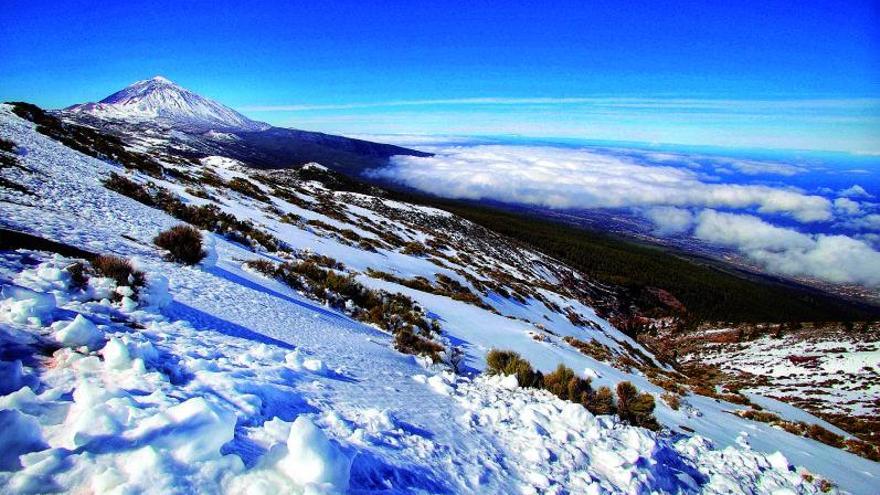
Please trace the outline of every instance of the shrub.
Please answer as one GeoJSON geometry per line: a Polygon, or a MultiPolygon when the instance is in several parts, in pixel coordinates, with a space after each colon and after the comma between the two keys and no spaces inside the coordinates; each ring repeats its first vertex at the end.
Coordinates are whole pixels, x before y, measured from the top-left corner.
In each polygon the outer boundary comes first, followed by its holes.
{"type": "Polygon", "coordinates": [[[85,264],[81,262],[77,262],[65,268],[70,276],[70,286],[75,289],[82,290],[87,286],[89,277],[87,273],[85,264]]]}
{"type": "Polygon", "coordinates": [[[516,375],[520,387],[527,387],[540,388],[543,383],[543,377],[540,372],[534,371],[530,363],[523,359],[517,352],[491,349],[486,358],[489,374],[516,375]]]}
{"type": "Polygon", "coordinates": [[[862,457],[872,460],[876,462],[880,462],[880,447],[875,446],[863,441],[855,439],[848,439],[844,441],[846,449],[851,452],[862,457]]]}
{"type": "Polygon", "coordinates": [[[560,363],[555,371],[544,376],[544,388],[561,399],[579,403],[585,406],[590,402],[592,391],[590,380],[578,377],[571,368],[569,368],[560,363]]]}
{"type": "Polygon", "coordinates": [[[844,445],[844,437],[815,424],[811,424],[808,428],[806,432],[807,437],[837,448],[842,448],[844,445]]]}
{"type": "Polygon", "coordinates": [[[155,245],[168,251],[166,258],[171,261],[192,265],[196,264],[202,260],[207,254],[202,248],[202,235],[200,231],[188,225],[181,224],[159,233],[153,240],[155,245]]]}
{"type": "Polygon", "coordinates": [[[133,199],[148,206],[156,206],[156,203],[145,187],[121,175],[115,173],[111,173],[110,177],[103,181],[103,184],[106,188],[133,199]]]}
{"type": "Polygon", "coordinates": [[[424,245],[417,241],[413,241],[405,244],[402,250],[403,254],[418,256],[424,256],[427,251],[424,245]]]}
{"type": "Polygon", "coordinates": [[[143,273],[134,269],[129,261],[121,257],[113,255],[98,255],[92,262],[92,266],[99,275],[114,279],[119,286],[129,286],[137,293],[138,289],[145,285],[145,278],[143,273]]]}
{"type": "Polygon", "coordinates": [[[678,394],[671,392],[666,392],[661,395],[661,399],[673,410],[678,410],[680,407],[680,397],[678,394]]]}
{"type": "Polygon", "coordinates": [[[246,179],[238,177],[231,179],[226,185],[231,189],[242,194],[267,203],[270,199],[262,192],[258,186],[246,179]]]}
{"type": "Polygon", "coordinates": [[[617,411],[621,419],[633,425],[642,427],[653,430],[658,430],[660,427],[653,415],[655,404],[653,396],[647,393],[639,393],[636,387],[630,381],[625,381],[617,384],[617,411]]]}
{"type": "Polygon", "coordinates": [[[601,386],[596,392],[587,406],[587,408],[593,415],[608,415],[613,414],[616,412],[614,404],[614,397],[610,388],[606,386],[601,386]]]}
{"type": "Polygon", "coordinates": [[[435,363],[440,361],[440,354],[444,349],[442,345],[425,338],[415,335],[410,328],[404,328],[395,333],[395,347],[401,352],[408,354],[429,356],[435,363]]]}
{"type": "Polygon", "coordinates": [[[264,275],[274,277],[276,273],[277,268],[275,264],[270,261],[263,259],[256,259],[245,262],[245,265],[251,268],[264,275]]]}

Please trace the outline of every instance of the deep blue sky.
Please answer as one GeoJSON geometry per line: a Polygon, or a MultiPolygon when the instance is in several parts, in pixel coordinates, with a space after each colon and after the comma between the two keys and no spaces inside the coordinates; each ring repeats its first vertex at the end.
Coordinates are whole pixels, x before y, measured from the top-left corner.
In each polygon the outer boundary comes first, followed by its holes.
{"type": "Polygon", "coordinates": [[[347,133],[399,133],[514,134],[738,146],[809,148],[864,152],[880,152],[880,102],[880,5],[876,2],[675,1],[431,2],[310,1],[110,2],[6,0],[0,13],[0,100],[24,99],[50,108],[99,99],[133,81],[159,74],[256,117],[279,124],[347,133]]]}

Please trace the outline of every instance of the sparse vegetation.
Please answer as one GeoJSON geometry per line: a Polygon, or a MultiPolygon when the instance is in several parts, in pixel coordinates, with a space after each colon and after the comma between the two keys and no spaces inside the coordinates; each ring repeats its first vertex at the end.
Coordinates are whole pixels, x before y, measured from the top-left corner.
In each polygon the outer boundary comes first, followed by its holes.
{"type": "Polygon", "coordinates": [[[561,364],[551,373],[544,375],[534,370],[529,362],[513,351],[492,349],[486,356],[487,373],[491,375],[515,375],[520,386],[524,387],[544,389],[561,399],[579,403],[595,415],[613,414],[617,413],[625,422],[656,431],[661,428],[653,414],[655,406],[653,395],[647,393],[639,393],[635,386],[628,381],[619,383],[617,387],[617,402],[615,406],[614,396],[609,388],[604,386],[593,392],[589,379],[582,378],[576,375],[573,370],[561,364]]]}
{"type": "Polygon", "coordinates": [[[438,321],[428,319],[423,309],[407,296],[367,288],[355,280],[352,275],[337,273],[345,267],[330,257],[314,256],[302,261],[275,264],[265,260],[253,260],[246,263],[249,268],[281,281],[289,286],[336,308],[342,309],[358,320],[374,325],[394,335],[396,348],[403,353],[429,356],[435,363],[440,361],[444,346],[432,340],[441,330],[438,321]]]}
{"type": "Polygon", "coordinates": [[[879,311],[804,289],[749,278],[685,257],[678,253],[539,218],[461,202],[396,192],[395,197],[415,203],[442,208],[562,261],[579,270],[593,280],[620,287],[620,300],[629,299],[644,311],[659,309],[661,314],[680,314],[680,309],[669,308],[656,288],[660,288],[683,304],[691,324],[707,321],[757,322],[780,321],[830,321],[871,319],[878,316],[879,311]]]}
{"type": "Polygon", "coordinates": [[[202,235],[200,231],[188,225],[178,225],[158,234],[153,240],[154,244],[159,247],[168,251],[166,258],[171,261],[192,265],[199,263],[207,254],[202,247],[202,235]]]}
{"type": "Polygon", "coordinates": [[[269,197],[264,194],[260,189],[260,188],[248,180],[240,177],[235,177],[225,184],[227,187],[246,196],[265,202],[269,202],[269,197]]]}
{"type": "Polygon", "coordinates": [[[143,272],[135,269],[129,260],[115,255],[99,255],[90,263],[98,275],[114,279],[117,285],[130,287],[135,293],[136,298],[138,290],[145,285],[145,277],[143,272]]]}
{"type": "Polygon", "coordinates": [[[129,169],[137,170],[155,177],[163,176],[164,167],[152,158],[146,155],[130,151],[125,146],[119,138],[103,133],[91,128],[73,124],[65,123],[32,104],[21,102],[12,102],[12,111],[18,116],[35,123],[38,132],[58,141],[65,145],[82,153],[99,159],[115,162],[129,169]]]}

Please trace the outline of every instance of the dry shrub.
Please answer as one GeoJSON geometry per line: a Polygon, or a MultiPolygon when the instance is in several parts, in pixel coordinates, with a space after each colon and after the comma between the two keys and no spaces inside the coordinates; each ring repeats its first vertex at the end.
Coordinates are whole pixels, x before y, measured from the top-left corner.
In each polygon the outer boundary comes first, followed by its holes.
{"type": "Polygon", "coordinates": [[[591,385],[589,379],[581,378],[575,374],[573,370],[560,363],[555,371],[544,376],[544,388],[561,399],[579,403],[586,406],[590,401],[592,393],[591,385]]]}
{"type": "Polygon", "coordinates": [[[680,406],[680,395],[670,392],[666,392],[661,395],[661,399],[671,408],[674,410],[679,410],[680,406]]]}
{"type": "Polygon", "coordinates": [[[607,415],[614,414],[616,411],[614,403],[614,397],[610,388],[606,386],[601,386],[596,392],[588,405],[587,409],[594,415],[607,415]]]}
{"type": "Polygon", "coordinates": [[[91,263],[96,272],[101,276],[114,279],[119,286],[130,286],[135,292],[145,285],[145,278],[143,273],[134,269],[130,261],[121,257],[113,255],[99,255],[91,263]]]}
{"type": "Polygon", "coordinates": [[[199,263],[207,254],[202,247],[202,235],[200,231],[192,226],[181,224],[159,233],[153,240],[155,245],[168,251],[166,258],[171,261],[192,265],[199,263]]]}
{"type": "Polygon", "coordinates": [[[522,358],[518,353],[511,351],[491,349],[486,358],[489,374],[516,375],[520,387],[541,387],[543,384],[543,377],[540,372],[536,372],[528,361],[522,358]]]}
{"type": "Polygon", "coordinates": [[[631,424],[653,430],[658,430],[660,426],[653,414],[655,403],[653,396],[648,393],[639,393],[636,387],[631,382],[625,381],[617,384],[617,412],[620,417],[631,424]]]}

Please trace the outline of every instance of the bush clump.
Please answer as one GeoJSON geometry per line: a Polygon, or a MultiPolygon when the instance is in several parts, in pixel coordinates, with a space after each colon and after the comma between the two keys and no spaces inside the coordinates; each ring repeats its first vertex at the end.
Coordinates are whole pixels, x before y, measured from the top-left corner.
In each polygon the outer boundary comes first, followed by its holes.
{"type": "Polygon", "coordinates": [[[133,199],[148,206],[158,206],[146,188],[140,184],[133,181],[124,176],[115,173],[111,173],[109,178],[103,181],[103,185],[108,189],[133,199]]]}
{"type": "Polygon", "coordinates": [[[579,403],[586,407],[591,401],[592,392],[591,381],[577,376],[572,369],[560,363],[555,371],[544,376],[544,388],[561,399],[579,403]]]}
{"type": "Polygon", "coordinates": [[[135,298],[138,290],[144,286],[146,281],[143,272],[135,269],[129,260],[115,255],[99,255],[91,262],[92,266],[98,275],[114,279],[118,286],[129,286],[135,293],[135,298]]]}
{"type": "Polygon", "coordinates": [[[520,387],[537,388],[543,387],[543,377],[541,373],[534,370],[529,362],[521,357],[518,353],[511,351],[491,349],[486,358],[489,373],[493,375],[516,375],[520,387]]]}
{"type": "Polygon", "coordinates": [[[610,415],[616,413],[613,394],[610,388],[606,386],[601,386],[595,393],[587,407],[590,412],[595,415],[610,415]]]}
{"type": "Polygon", "coordinates": [[[630,381],[625,381],[617,384],[617,413],[623,420],[633,425],[643,427],[652,430],[659,430],[660,426],[653,414],[655,403],[653,396],[648,393],[639,393],[636,387],[630,381]]]}
{"type": "Polygon", "coordinates": [[[401,294],[366,288],[351,275],[337,272],[343,265],[330,257],[312,255],[307,260],[277,264],[264,260],[252,260],[245,263],[248,267],[265,275],[276,279],[293,288],[325,302],[334,308],[343,309],[349,314],[360,321],[374,325],[394,335],[396,348],[403,353],[429,356],[435,363],[440,361],[444,347],[431,339],[442,330],[437,320],[427,318],[424,310],[408,297],[401,294]]]}
{"type": "Polygon", "coordinates": [[[206,251],[202,249],[202,233],[197,229],[188,225],[181,224],[159,233],[153,240],[154,244],[159,247],[168,251],[166,259],[172,261],[190,265],[194,265],[200,262],[207,255],[206,251]]]}

